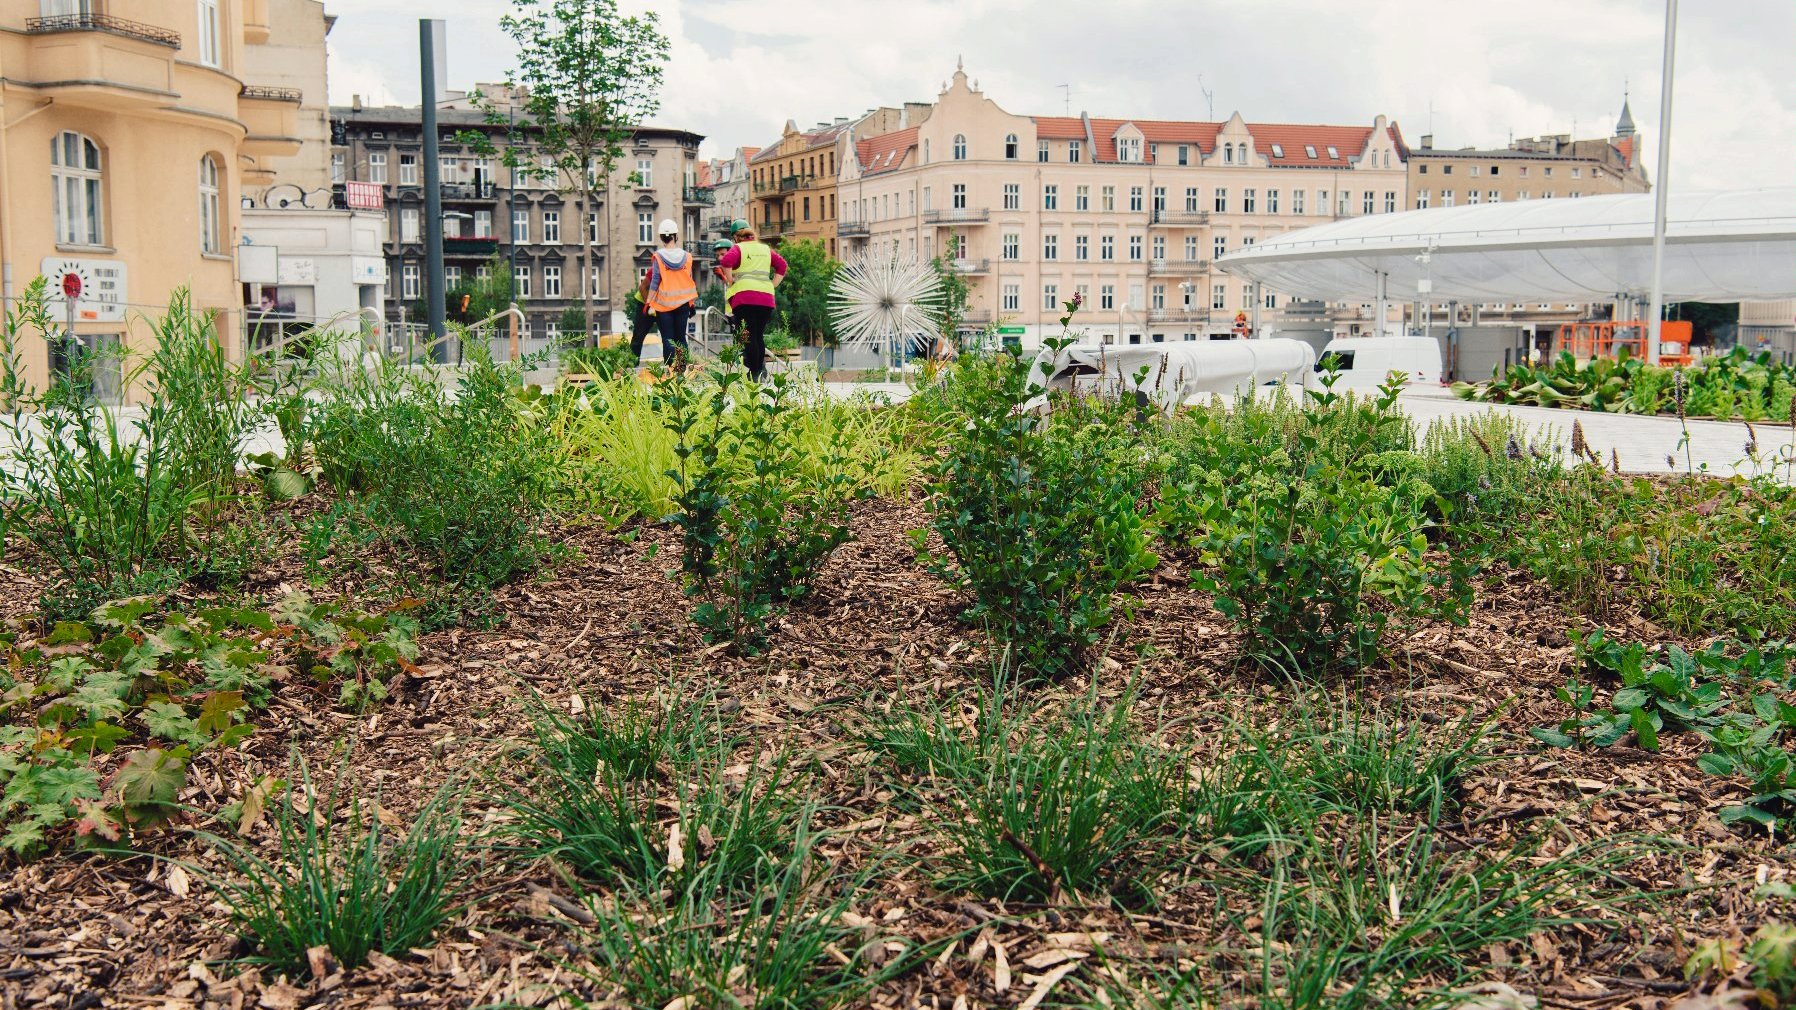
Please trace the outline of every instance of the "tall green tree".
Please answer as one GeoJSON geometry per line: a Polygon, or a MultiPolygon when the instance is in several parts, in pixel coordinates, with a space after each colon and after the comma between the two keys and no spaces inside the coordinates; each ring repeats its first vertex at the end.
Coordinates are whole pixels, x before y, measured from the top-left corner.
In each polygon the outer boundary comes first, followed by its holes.
{"type": "Polygon", "coordinates": [[[940,306],[934,315],[940,331],[947,339],[954,339],[964,319],[970,295],[970,289],[964,275],[952,269],[952,258],[946,255],[931,259],[931,265],[940,282],[941,298],[940,306]]]}
{"type": "Polygon", "coordinates": [[[778,250],[787,263],[788,271],[778,290],[777,299],[785,327],[793,336],[806,343],[834,347],[836,335],[829,311],[829,296],[832,283],[842,264],[829,255],[822,241],[792,240],[782,244],[778,250]]]}
{"type": "MultiPolygon", "coordinates": [[[[654,13],[621,15],[616,0],[513,0],[513,12],[501,18],[501,28],[519,45],[518,63],[506,83],[514,89],[527,89],[522,120],[511,125],[530,139],[508,146],[504,162],[522,175],[551,181],[558,189],[580,192],[585,215],[599,213],[595,193],[603,197],[607,246],[611,237],[610,191],[613,173],[634,128],[658,110],[663,71],[671,49],[654,13]]],[[[582,283],[584,327],[589,345],[595,336],[592,282],[582,283]]],[[[586,258],[589,271],[598,269],[589,241],[586,258]]],[[[498,109],[489,108],[489,118],[496,123],[507,121],[498,109]]]]}

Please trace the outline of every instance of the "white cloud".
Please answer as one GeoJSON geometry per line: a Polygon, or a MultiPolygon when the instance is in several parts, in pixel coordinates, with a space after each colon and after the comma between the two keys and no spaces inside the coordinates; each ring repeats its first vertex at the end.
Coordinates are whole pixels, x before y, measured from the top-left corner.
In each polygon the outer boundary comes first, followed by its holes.
{"type": "MultiPolygon", "coordinates": [[[[1398,120],[1412,143],[1431,127],[1441,146],[1501,146],[1509,137],[1556,133],[1602,136],[1613,127],[1626,81],[1650,171],[1657,137],[1662,0],[1514,0],[1498,5],[1386,0],[1116,0],[1099,6],[1070,0],[829,0],[624,1],[659,13],[674,49],[656,121],[704,133],[710,153],[773,141],[789,117],[804,126],[880,104],[931,100],[960,55],[989,96],[1011,111],[1046,115],[1063,111],[1061,83],[1071,84],[1073,111],[1146,118],[1205,118],[1204,87],[1214,92],[1217,118],[1236,110],[1256,121],[1367,123],[1380,112],[1398,120]]],[[[1785,0],[1729,0],[1727,4],[1682,5],[1671,182],[1679,189],[1788,184],[1796,173],[1796,11],[1785,0]]],[[[416,101],[416,5],[409,0],[358,0],[333,31],[332,99],[354,91],[416,101]]],[[[515,50],[496,26],[505,0],[439,0],[431,12],[448,20],[453,85],[503,78],[515,50]]]]}

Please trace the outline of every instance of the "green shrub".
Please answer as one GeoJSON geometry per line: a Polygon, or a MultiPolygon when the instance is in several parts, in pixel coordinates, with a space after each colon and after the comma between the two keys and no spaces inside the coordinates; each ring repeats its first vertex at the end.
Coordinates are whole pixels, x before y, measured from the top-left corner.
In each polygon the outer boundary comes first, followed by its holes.
{"type": "Polygon", "coordinates": [[[520,395],[517,366],[496,364],[477,343],[469,344],[471,363],[458,373],[415,370],[386,360],[368,370],[359,361],[338,363],[321,381],[322,400],[308,413],[307,429],[324,479],[344,497],[347,508],[336,516],[340,523],[367,528],[366,539],[385,545],[397,556],[389,568],[403,590],[431,601],[429,624],[451,623],[479,604],[491,589],[538,567],[546,554],[541,532],[547,513],[552,455],[547,433],[532,405],[520,395]],[[459,390],[448,398],[437,387],[438,378],[459,373],[459,390]]]}
{"type": "Polygon", "coordinates": [[[1026,669],[1044,676],[1058,676],[1081,665],[1119,609],[1126,615],[1130,605],[1117,592],[1156,566],[1140,501],[1147,471],[1134,425],[1134,403],[1081,395],[1053,397],[1053,415],[1043,419],[1023,407],[1042,390],[1030,380],[1031,362],[1004,352],[988,363],[959,370],[945,404],[953,433],[931,471],[931,528],[943,541],[945,554],[927,551],[926,530],[913,533],[922,562],[951,585],[973,596],[965,617],[983,623],[997,644],[1026,669]]]}
{"type": "Polygon", "coordinates": [[[397,956],[426,943],[442,924],[458,913],[467,862],[462,840],[462,820],[458,796],[448,789],[431,798],[403,831],[389,831],[377,815],[379,804],[341,791],[343,774],[324,795],[315,795],[303,763],[298,790],[277,787],[281,793],[267,809],[279,843],[278,855],[266,857],[250,844],[222,835],[205,836],[234,873],[229,878],[199,870],[228,909],[236,928],[258,951],[245,960],[297,977],[310,973],[309,950],[324,946],[345,970],[363,966],[373,950],[397,956]]]}
{"type": "Polygon", "coordinates": [[[608,380],[621,375],[633,375],[637,362],[627,343],[619,342],[607,348],[587,347],[571,347],[561,351],[561,359],[564,372],[571,374],[583,374],[593,376],[600,380],[608,380]]]}
{"type": "MultiPolygon", "coordinates": [[[[1540,459],[1520,448],[1529,439],[1526,429],[1514,418],[1491,411],[1481,415],[1440,419],[1429,425],[1416,451],[1417,474],[1445,504],[1436,517],[1448,523],[1450,532],[1480,539],[1500,535],[1506,525],[1526,519],[1540,506],[1549,485],[1564,474],[1556,449],[1540,459]]],[[[1544,441],[1553,445],[1556,440],[1548,436],[1544,441]]]]}
{"type": "Polygon", "coordinates": [[[765,643],[767,619],[807,595],[829,554],[850,538],[849,506],[862,492],[850,475],[851,437],[845,430],[830,432],[817,447],[821,457],[806,459],[786,436],[789,420],[799,413],[789,375],[779,372],[760,385],[732,366],[734,354],[726,350],[726,363],[714,373],[716,392],[699,394],[690,380],[676,375],[667,384],[664,417],[675,438],[674,521],[682,535],[681,569],[685,594],[698,602],[691,616],[710,642],[727,642],[744,651],[755,652],[765,643]]]}

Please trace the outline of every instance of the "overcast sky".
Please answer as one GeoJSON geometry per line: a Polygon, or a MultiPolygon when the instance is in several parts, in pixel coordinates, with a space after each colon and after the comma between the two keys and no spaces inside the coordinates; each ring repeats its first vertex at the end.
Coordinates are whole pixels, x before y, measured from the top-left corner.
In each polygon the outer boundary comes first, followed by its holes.
{"type": "MultiPolygon", "coordinates": [[[[932,100],[960,57],[988,96],[1011,113],[1049,114],[1070,110],[1115,117],[1207,119],[1211,92],[1217,119],[1238,110],[1250,121],[1366,123],[1381,112],[1397,120],[1412,145],[1432,129],[1437,146],[1501,146],[1512,136],[1575,132],[1580,137],[1609,135],[1628,85],[1650,175],[1658,135],[1663,8],[1662,0],[1509,0],[1497,4],[1427,0],[1107,0],[1100,4],[1070,0],[665,0],[655,5],[674,49],[656,122],[704,133],[707,157],[775,140],[788,117],[803,127],[882,104],[932,100]]],[[[1796,184],[1796,5],[1788,0],[1707,0],[1682,3],[1678,42],[1671,177],[1674,190],[1796,184]]],[[[332,101],[417,102],[417,0],[326,0],[339,19],[330,37],[332,101]]],[[[428,12],[448,22],[450,87],[504,79],[515,50],[496,25],[510,0],[433,0],[428,12]]]]}

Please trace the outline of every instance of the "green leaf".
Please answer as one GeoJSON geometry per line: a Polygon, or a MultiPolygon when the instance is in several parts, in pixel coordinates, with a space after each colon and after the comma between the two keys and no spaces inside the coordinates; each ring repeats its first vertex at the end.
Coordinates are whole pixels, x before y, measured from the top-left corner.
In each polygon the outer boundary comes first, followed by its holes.
{"type": "Polygon", "coordinates": [[[1777,823],[1776,815],[1755,806],[1742,804],[1723,807],[1717,814],[1722,822],[1730,825],[1748,821],[1773,829],[1777,823]]]}
{"type": "Polygon", "coordinates": [[[1629,713],[1637,711],[1643,708],[1651,697],[1645,689],[1637,687],[1631,687],[1617,690],[1612,699],[1612,705],[1618,712],[1629,713]]]}
{"type": "Polygon", "coordinates": [[[178,743],[187,743],[196,737],[196,725],[183,706],[168,701],[150,702],[143,710],[141,716],[147,729],[152,736],[178,743]]]}
{"type": "Polygon", "coordinates": [[[97,774],[88,766],[74,767],[46,767],[37,777],[36,785],[38,794],[43,800],[65,806],[69,806],[82,799],[98,800],[101,794],[97,774]]]}
{"type": "Polygon", "coordinates": [[[1737,763],[1734,758],[1720,753],[1712,752],[1701,755],[1697,760],[1697,764],[1700,769],[1709,774],[1719,776],[1730,776],[1737,770],[1737,763]]]}
{"type": "Polygon", "coordinates": [[[188,752],[185,747],[178,747],[171,751],[149,748],[132,754],[115,774],[111,790],[129,808],[150,808],[173,804],[185,782],[188,752]]]}
{"type": "Polygon", "coordinates": [[[71,743],[71,750],[78,754],[110,753],[117,744],[131,735],[129,731],[117,725],[106,722],[98,722],[88,726],[77,727],[68,731],[66,735],[71,743]]]}
{"type": "Polygon", "coordinates": [[[302,497],[310,491],[310,483],[306,477],[292,470],[282,468],[269,471],[263,478],[263,488],[266,495],[272,500],[278,502],[291,501],[302,497]]]}
{"type": "Polygon", "coordinates": [[[58,621],[54,626],[50,635],[44,639],[43,645],[50,646],[91,643],[93,639],[92,632],[84,623],[58,621]]]}
{"type": "Polygon", "coordinates": [[[1547,727],[1537,727],[1530,729],[1530,735],[1552,747],[1569,748],[1576,746],[1576,740],[1571,736],[1558,730],[1547,727]]]}
{"type": "Polygon", "coordinates": [[[234,713],[246,707],[242,692],[238,691],[215,691],[207,696],[201,707],[201,711],[197,721],[198,728],[207,735],[219,735],[231,728],[235,721],[234,713]]]}

